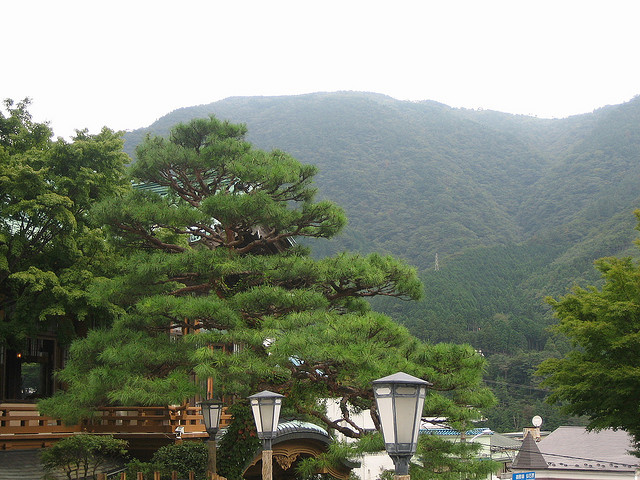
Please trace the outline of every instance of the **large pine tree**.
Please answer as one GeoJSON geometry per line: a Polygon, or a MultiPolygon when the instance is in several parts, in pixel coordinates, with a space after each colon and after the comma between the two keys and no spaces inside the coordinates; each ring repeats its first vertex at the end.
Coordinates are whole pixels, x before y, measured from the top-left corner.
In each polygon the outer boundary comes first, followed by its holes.
{"type": "Polygon", "coordinates": [[[259,151],[244,139],[245,127],[210,118],[175,126],[168,138],[149,137],[136,149],[137,160],[130,170],[135,182],[145,187],[101,203],[93,210],[95,221],[106,228],[126,260],[118,265],[119,275],[95,283],[92,293],[104,302],[104,307],[121,311],[111,328],[92,331],[87,338],[74,344],[70,361],[59,377],[69,385],[68,391],[42,403],[44,411],[68,418],[85,414],[97,406],[109,404],[175,404],[205,389],[196,379],[210,379],[209,388],[217,395],[245,396],[267,388],[286,395],[288,406],[352,437],[362,436],[361,428],[349,419],[352,410],[372,407],[371,380],[402,370],[435,383],[427,404],[427,411],[465,423],[479,414],[475,408],[491,402],[491,394],[480,386],[483,359],[468,346],[424,345],[388,317],[371,311],[366,298],[381,295],[418,300],[422,287],[413,268],[389,256],[344,254],[317,260],[295,240],[305,237],[329,238],[339,233],[346,221],[342,209],[327,201],[315,201],[314,166],[304,165],[282,151],[259,151]],[[328,418],[320,400],[335,397],[342,403],[342,418],[328,418]]]}

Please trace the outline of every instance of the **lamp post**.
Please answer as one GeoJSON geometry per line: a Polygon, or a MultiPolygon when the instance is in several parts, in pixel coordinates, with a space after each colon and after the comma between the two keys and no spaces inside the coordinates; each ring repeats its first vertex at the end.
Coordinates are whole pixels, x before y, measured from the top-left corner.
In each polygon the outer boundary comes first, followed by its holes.
{"type": "Polygon", "coordinates": [[[409,462],[416,450],[420,424],[426,393],[426,389],[431,383],[399,371],[398,373],[373,381],[373,389],[385,444],[385,449],[395,464],[395,480],[409,480],[409,462]]]}
{"type": "Polygon", "coordinates": [[[256,426],[258,437],[263,440],[262,461],[262,476],[263,480],[272,480],[272,439],[275,437],[278,424],[283,395],[265,390],[249,397],[256,426]]]}
{"type": "Polygon", "coordinates": [[[208,449],[208,463],[207,467],[208,473],[208,478],[210,478],[217,473],[216,458],[217,452],[216,441],[216,437],[219,427],[223,404],[219,400],[209,399],[201,402],[199,404],[201,408],[206,430],[209,436],[209,439],[207,443],[208,449]]]}

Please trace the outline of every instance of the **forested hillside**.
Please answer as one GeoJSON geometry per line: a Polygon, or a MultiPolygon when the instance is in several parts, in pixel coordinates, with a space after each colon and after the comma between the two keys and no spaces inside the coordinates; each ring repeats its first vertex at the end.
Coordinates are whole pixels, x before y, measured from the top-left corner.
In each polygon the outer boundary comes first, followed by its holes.
{"type": "Polygon", "coordinates": [[[554,120],[517,116],[497,112],[456,109],[434,102],[402,102],[378,94],[342,92],[285,97],[231,98],[208,105],[180,109],[163,117],[149,127],[126,134],[126,148],[130,154],[146,132],[165,134],[175,123],[209,115],[249,125],[249,138],[259,149],[279,148],[321,169],[316,179],[320,195],[338,203],[346,210],[350,223],[340,239],[312,244],[316,256],[344,250],[389,252],[418,267],[425,284],[425,299],[418,303],[389,302],[377,306],[408,326],[416,336],[431,341],[468,342],[485,352],[491,364],[486,380],[496,385],[506,416],[493,412],[492,420],[503,429],[520,428],[534,404],[539,411],[541,394],[532,384],[531,373],[539,359],[562,351],[562,340],[551,338],[545,328],[553,321],[542,299],[548,295],[562,295],[573,283],[585,284],[599,282],[592,261],[602,256],[631,254],[635,235],[633,209],[640,207],[640,96],[623,105],[605,107],[590,114],[554,120]],[[524,396],[516,390],[530,388],[524,396]],[[437,253],[439,270],[434,270],[437,253]]]}

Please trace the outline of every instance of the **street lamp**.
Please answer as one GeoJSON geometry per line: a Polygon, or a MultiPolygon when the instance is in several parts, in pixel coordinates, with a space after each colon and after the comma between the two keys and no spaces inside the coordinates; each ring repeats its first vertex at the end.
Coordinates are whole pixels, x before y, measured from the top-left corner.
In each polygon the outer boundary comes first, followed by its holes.
{"type": "Polygon", "coordinates": [[[409,461],[416,451],[419,429],[427,386],[433,385],[431,383],[399,371],[398,373],[373,381],[373,389],[385,444],[385,449],[394,462],[396,479],[408,480],[409,461]]]}
{"type": "Polygon", "coordinates": [[[212,399],[201,401],[199,404],[201,408],[206,430],[209,436],[209,439],[207,443],[208,449],[208,462],[207,469],[209,473],[208,478],[217,473],[216,458],[217,451],[216,444],[216,435],[219,428],[223,405],[220,401],[212,399]]]}
{"type": "Polygon", "coordinates": [[[263,440],[262,463],[262,476],[263,480],[272,480],[272,439],[275,437],[278,424],[283,395],[265,390],[249,397],[256,426],[258,437],[263,440]]]}

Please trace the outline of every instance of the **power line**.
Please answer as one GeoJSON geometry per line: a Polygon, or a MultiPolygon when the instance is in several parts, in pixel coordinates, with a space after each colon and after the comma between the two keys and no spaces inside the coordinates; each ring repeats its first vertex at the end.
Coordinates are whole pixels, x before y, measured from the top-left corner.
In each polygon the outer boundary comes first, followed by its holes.
{"type": "MultiPolygon", "coordinates": [[[[601,460],[589,458],[558,454],[556,453],[546,453],[539,450],[536,451],[532,450],[518,450],[518,452],[537,454],[539,453],[544,456],[563,458],[575,460],[584,461],[595,463],[614,465],[620,465],[626,467],[632,468],[636,468],[639,466],[637,465],[607,460],[601,460]]],[[[499,447],[505,450],[509,448],[503,447],[499,447]]]]}

